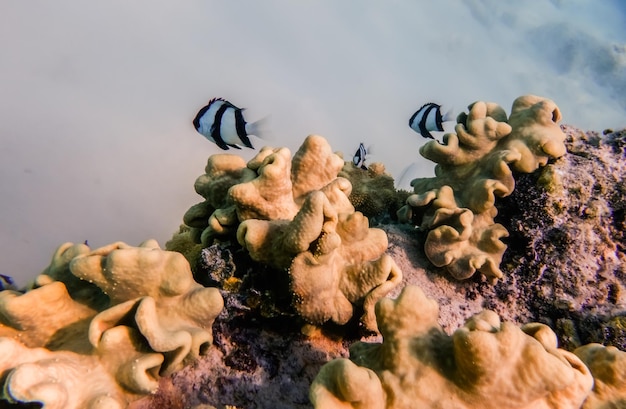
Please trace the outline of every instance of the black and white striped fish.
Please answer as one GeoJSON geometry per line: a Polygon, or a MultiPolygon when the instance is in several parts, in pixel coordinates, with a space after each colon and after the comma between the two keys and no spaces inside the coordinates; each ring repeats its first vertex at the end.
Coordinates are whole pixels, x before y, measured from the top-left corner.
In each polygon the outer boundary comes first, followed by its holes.
{"type": "Polygon", "coordinates": [[[364,170],[368,169],[365,163],[367,152],[367,151],[363,143],[360,143],[358,148],[356,152],[353,157],[353,162],[354,166],[359,167],[364,170]]]}
{"type": "Polygon", "coordinates": [[[443,126],[443,122],[454,120],[452,110],[448,111],[445,115],[442,116],[441,111],[441,106],[434,103],[425,104],[413,114],[409,121],[409,126],[415,131],[419,133],[426,138],[435,139],[433,135],[429,132],[434,131],[444,131],[443,126]]]}
{"type": "Polygon", "coordinates": [[[249,135],[254,135],[260,137],[262,120],[252,123],[247,123],[243,116],[242,109],[221,98],[214,98],[205,106],[199,111],[193,121],[194,128],[209,140],[215,143],[223,150],[227,150],[231,147],[241,149],[240,145],[255,149],[250,141],[249,135]]]}

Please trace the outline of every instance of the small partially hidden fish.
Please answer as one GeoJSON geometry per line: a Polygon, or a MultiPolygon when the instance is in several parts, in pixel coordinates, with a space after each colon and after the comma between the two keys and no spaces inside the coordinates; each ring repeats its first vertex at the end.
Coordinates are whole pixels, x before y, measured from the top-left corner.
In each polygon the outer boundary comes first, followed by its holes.
{"type": "Polygon", "coordinates": [[[418,110],[413,114],[409,121],[409,126],[415,131],[419,133],[426,138],[435,139],[433,135],[429,132],[434,131],[444,131],[442,123],[453,120],[452,109],[442,116],[441,111],[441,106],[434,103],[426,103],[418,110]]]}
{"type": "Polygon", "coordinates": [[[193,121],[194,128],[209,140],[215,143],[223,150],[227,150],[231,147],[241,149],[240,144],[249,148],[254,148],[248,136],[253,135],[260,137],[261,131],[262,120],[252,123],[247,123],[243,116],[242,109],[221,98],[215,98],[210,100],[208,104],[200,109],[193,121]]]}
{"type": "Polygon", "coordinates": [[[358,148],[356,152],[353,157],[353,162],[354,166],[359,167],[364,170],[368,169],[365,163],[367,152],[367,151],[363,143],[360,143],[358,148]]]}
{"type": "Polygon", "coordinates": [[[12,277],[8,276],[9,275],[0,274],[0,291],[7,290],[16,290],[15,283],[12,277]]]}

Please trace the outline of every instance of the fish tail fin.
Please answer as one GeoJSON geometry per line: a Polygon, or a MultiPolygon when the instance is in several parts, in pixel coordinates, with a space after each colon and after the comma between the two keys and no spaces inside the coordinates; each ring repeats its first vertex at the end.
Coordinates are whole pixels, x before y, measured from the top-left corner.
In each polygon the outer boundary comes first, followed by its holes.
{"type": "Polygon", "coordinates": [[[400,175],[398,179],[395,180],[395,188],[399,190],[406,190],[413,193],[412,181],[419,177],[420,170],[417,162],[414,162],[404,168],[400,175]]]}
{"type": "Polygon", "coordinates": [[[248,135],[253,135],[259,138],[266,140],[271,140],[271,116],[267,116],[255,122],[246,124],[246,131],[248,135]]]}
{"type": "Polygon", "coordinates": [[[454,113],[453,109],[451,108],[443,115],[442,120],[444,122],[450,121],[454,121],[456,119],[454,113]]]}

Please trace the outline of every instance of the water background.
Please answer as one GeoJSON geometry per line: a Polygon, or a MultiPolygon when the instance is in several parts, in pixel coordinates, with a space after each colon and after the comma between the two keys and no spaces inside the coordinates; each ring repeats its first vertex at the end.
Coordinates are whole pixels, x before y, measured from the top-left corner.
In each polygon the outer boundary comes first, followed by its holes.
{"type": "MultiPolygon", "coordinates": [[[[459,112],[476,99],[497,102],[508,110],[516,96],[532,93],[554,99],[564,115],[564,123],[598,131],[626,126],[626,7],[624,1],[540,0],[522,2],[512,0],[380,1],[366,0],[327,1],[251,0],[232,2],[193,0],[178,2],[150,0],[91,2],[76,0],[5,0],[0,6],[0,273],[14,276],[21,285],[39,273],[49,262],[55,247],[65,242],[88,242],[94,248],[120,239],[134,245],[153,237],[163,245],[177,228],[187,208],[202,200],[193,190],[194,179],[202,173],[208,156],[222,151],[195,132],[190,121],[210,97],[221,96],[244,108],[249,122],[271,115],[272,137],[266,141],[253,141],[257,145],[285,146],[295,151],[309,133],[324,135],[334,148],[351,157],[360,142],[373,146],[369,161],[382,161],[396,177],[407,165],[417,162],[418,175],[430,176],[434,165],[420,157],[417,150],[425,141],[407,126],[408,119],[421,104],[432,101],[459,112]]],[[[256,152],[245,149],[240,152],[247,160],[256,152]]]]}

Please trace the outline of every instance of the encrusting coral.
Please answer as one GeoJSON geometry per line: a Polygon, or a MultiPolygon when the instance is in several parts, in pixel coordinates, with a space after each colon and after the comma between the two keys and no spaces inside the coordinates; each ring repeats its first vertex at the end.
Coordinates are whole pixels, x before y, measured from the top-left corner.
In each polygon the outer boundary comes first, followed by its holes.
{"type": "Polygon", "coordinates": [[[520,328],[511,323],[501,321],[496,313],[486,310],[473,316],[449,337],[437,323],[439,308],[435,301],[426,297],[419,287],[406,286],[397,299],[381,299],[376,306],[376,316],[383,339],[383,343],[357,343],[350,348],[350,359],[335,359],[324,366],[311,386],[310,397],[316,408],[400,409],[417,407],[446,409],[493,408],[580,408],[591,390],[594,381],[590,371],[576,355],[558,348],[555,334],[546,325],[533,323],[520,328]]]}
{"type": "Polygon", "coordinates": [[[399,203],[398,195],[394,187],[394,180],[386,171],[385,167],[382,163],[376,162],[368,166],[366,171],[356,166],[350,161],[346,161],[339,175],[349,180],[352,185],[352,191],[349,198],[356,210],[361,212],[369,218],[390,214],[394,214],[403,203],[399,203]]]}
{"type": "Polygon", "coordinates": [[[443,144],[436,141],[429,142],[420,149],[420,155],[437,163],[434,178],[421,178],[411,181],[415,193],[408,197],[405,206],[398,211],[399,219],[406,222],[410,221],[429,231],[425,244],[425,251],[430,261],[437,267],[446,267],[452,276],[458,279],[466,279],[478,271],[493,281],[503,276],[499,266],[506,246],[501,239],[509,234],[502,225],[494,222],[497,211],[495,205],[496,197],[508,196],[516,186],[512,171],[529,173],[544,165],[552,158],[557,158],[565,154],[564,135],[558,124],[562,115],[553,101],[528,94],[514,100],[511,114],[508,120],[505,111],[495,103],[477,102],[470,105],[468,114],[463,113],[458,116],[455,132],[444,135],[443,144]]]}
{"type": "Polygon", "coordinates": [[[223,300],[217,289],[204,287],[194,282],[189,265],[182,254],[161,250],[155,241],[149,239],[136,248],[119,242],[91,251],[87,245],[66,243],[57,250],[50,265],[36,280],[33,288],[24,293],[6,291],[0,292],[0,371],[3,381],[2,398],[14,403],[38,402],[46,408],[124,408],[130,402],[157,389],[159,377],[167,375],[203,355],[213,342],[211,328],[213,321],[223,308],[223,300]]]}
{"type": "Polygon", "coordinates": [[[387,248],[387,236],[382,230],[370,228],[367,217],[355,210],[349,199],[352,187],[348,180],[338,175],[344,165],[343,159],[332,151],[327,141],[320,136],[310,135],[292,158],[287,148],[264,148],[244,167],[243,161],[227,155],[214,155],[209,159],[205,174],[196,181],[196,190],[207,200],[189,209],[183,221],[192,228],[191,236],[207,247],[215,236],[228,238],[235,230],[238,243],[246,249],[253,260],[281,270],[287,270],[296,311],[307,321],[314,324],[322,324],[329,320],[343,325],[353,317],[355,307],[363,307],[364,313],[361,321],[366,329],[376,330],[373,308],[376,301],[401,282],[402,274],[391,258],[384,254],[387,248]]]}

